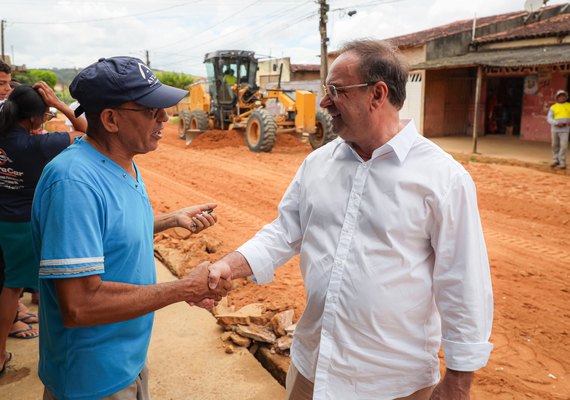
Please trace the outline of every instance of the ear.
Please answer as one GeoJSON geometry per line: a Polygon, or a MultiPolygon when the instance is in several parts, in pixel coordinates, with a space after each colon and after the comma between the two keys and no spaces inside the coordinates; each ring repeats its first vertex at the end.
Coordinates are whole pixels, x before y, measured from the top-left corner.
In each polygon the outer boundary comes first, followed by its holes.
{"type": "Polygon", "coordinates": [[[111,133],[117,133],[119,130],[119,125],[117,116],[116,112],[112,109],[105,109],[100,113],[100,118],[101,124],[105,131],[111,133]]]}
{"type": "Polygon", "coordinates": [[[43,124],[43,117],[33,116],[29,118],[30,122],[30,126],[32,130],[36,130],[41,128],[43,124]]]}
{"type": "Polygon", "coordinates": [[[388,97],[388,88],[385,82],[380,81],[373,85],[371,92],[372,92],[372,106],[375,108],[382,106],[388,97]]]}

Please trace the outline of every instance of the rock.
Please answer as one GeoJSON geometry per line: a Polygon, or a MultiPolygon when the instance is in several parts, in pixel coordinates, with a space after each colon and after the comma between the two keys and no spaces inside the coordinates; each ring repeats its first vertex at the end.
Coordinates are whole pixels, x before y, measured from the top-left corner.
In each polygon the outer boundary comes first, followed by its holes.
{"type": "Polygon", "coordinates": [[[260,316],[252,316],[250,319],[250,323],[263,326],[268,325],[271,319],[275,314],[273,311],[266,311],[260,316]]]}
{"type": "Polygon", "coordinates": [[[223,297],[218,303],[212,310],[212,314],[215,316],[221,315],[228,314],[235,312],[235,307],[229,305],[227,297],[223,297]]]}
{"type": "Polygon", "coordinates": [[[281,351],[289,350],[290,349],[292,344],[292,340],[293,340],[291,336],[286,335],[286,336],[279,337],[276,342],[276,347],[281,351]]]}
{"type": "Polygon", "coordinates": [[[239,310],[235,312],[231,312],[224,314],[215,315],[216,318],[219,324],[223,326],[227,330],[231,329],[231,325],[247,325],[251,323],[251,317],[261,317],[266,308],[264,304],[258,303],[254,303],[245,306],[239,310]]]}
{"type": "Polygon", "coordinates": [[[240,335],[254,340],[260,342],[268,343],[272,344],[276,342],[276,337],[272,330],[268,327],[250,324],[251,325],[237,325],[236,332],[240,335]]]}
{"type": "Polygon", "coordinates": [[[235,344],[241,347],[249,347],[251,344],[251,339],[242,336],[234,332],[230,332],[230,334],[229,339],[235,344]]]}
{"type": "Polygon", "coordinates": [[[215,253],[222,244],[218,240],[201,233],[197,236],[191,236],[187,239],[180,240],[163,234],[163,239],[159,242],[155,242],[154,251],[156,257],[167,266],[170,271],[179,278],[186,276],[192,271],[194,267],[204,261],[210,260],[211,254],[215,253]]]}
{"type": "Polygon", "coordinates": [[[296,327],[297,324],[293,324],[285,328],[285,330],[289,336],[293,337],[296,327]]]}
{"type": "Polygon", "coordinates": [[[225,342],[229,340],[231,335],[234,333],[231,331],[226,331],[221,334],[221,340],[225,342]]]}
{"type": "Polygon", "coordinates": [[[279,336],[283,336],[287,335],[286,328],[293,324],[294,310],[290,309],[279,313],[274,316],[270,321],[270,325],[274,332],[279,336]]]}
{"type": "Polygon", "coordinates": [[[225,345],[225,352],[228,354],[232,354],[236,351],[235,350],[232,344],[229,343],[225,345]]]}
{"type": "Polygon", "coordinates": [[[258,343],[254,342],[249,348],[249,352],[254,355],[258,351],[259,345],[258,343]]]}
{"type": "Polygon", "coordinates": [[[182,239],[187,239],[190,237],[191,233],[190,231],[184,228],[180,227],[176,227],[172,229],[172,230],[174,234],[175,238],[182,239]]]}

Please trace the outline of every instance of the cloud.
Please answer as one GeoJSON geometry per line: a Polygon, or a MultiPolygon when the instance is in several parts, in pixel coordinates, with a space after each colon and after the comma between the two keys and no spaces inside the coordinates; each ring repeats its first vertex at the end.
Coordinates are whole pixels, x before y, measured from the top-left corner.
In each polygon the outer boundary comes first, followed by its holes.
{"type": "MultiPolygon", "coordinates": [[[[223,49],[237,49],[252,50],[259,54],[291,57],[293,63],[320,63],[320,38],[318,27],[318,3],[305,0],[252,0],[231,2],[227,0],[197,0],[191,3],[183,3],[173,0],[158,2],[147,0],[93,0],[89,1],[69,0],[11,0],[3,11],[8,24],[5,33],[6,52],[11,55],[13,50],[16,64],[25,64],[30,68],[53,67],[83,67],[94,62],[99,58],[117,55],[132,55],[143,59],[148,49],[152,67],[168,70],[204,74],[203,57],[206,52],[223,49]]],[[[334,50],[345,41],[361,37],[388,38],[418,31],[459,20],[473,18],[474,12],[479,17],[523,9],[523,0],[478,0],[467,2],[452,0],[399,0],[373,1],[355,0],[348,8],[345,1],[329,0],[330,6],[328,29],[329,49],[334,50]],[[355,15],[348,17],[347,10],[357,10],[355,15]]],[[[553,0],[549,4],[560,4],[568,0],[553,0]]]]}

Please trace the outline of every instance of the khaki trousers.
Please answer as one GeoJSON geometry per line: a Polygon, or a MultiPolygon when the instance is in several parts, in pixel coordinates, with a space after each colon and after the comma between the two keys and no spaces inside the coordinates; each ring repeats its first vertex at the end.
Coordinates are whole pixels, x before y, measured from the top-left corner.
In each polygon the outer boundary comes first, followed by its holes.
{"type": "MultiPolygon", "coordinates": [[[[103,398],[100,400],[151,400],[148,389],[148,369],[146,363],[143,369],[132,384],[119,391],[103,398]]],[[[44,388],[43,400],[57,400],[57,398],[46,388],[44,388]]]]}
{"type": "MultiPolygon", "coordinates": [[[[299,373],[293,363],[291,363],[286,378],[286,400],[312,400],[313,394],[314,384],[299,373]]],[[[395,399],[393,400],[429,400],[430,396],[436,386],[434,385],[419,390],[408,396],[395,399]]]]}

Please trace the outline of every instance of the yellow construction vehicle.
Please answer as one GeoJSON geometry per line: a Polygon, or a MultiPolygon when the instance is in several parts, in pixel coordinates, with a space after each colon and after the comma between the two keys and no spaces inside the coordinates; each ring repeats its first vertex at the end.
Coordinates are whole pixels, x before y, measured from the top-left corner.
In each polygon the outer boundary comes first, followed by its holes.
{"type": "Polygon", "coordinates": [[[209,129],[235,129],[245,131],[245,139],[250,150],[256,152],[268,152],[272,150],[278,133],[288,133],[300,138],[307,136],[312,147],[317,148],[337,137],[332,132],[331,118],[326,111],[316,111],[316,94],[305,90],[291,90],[281,89],[279,84],[277,88],[262,92],[256,84],[257,60],[252,51],[229,50],[206,53],[204,62],[207,72],[207,81],[200,81],[190,86],[189,110],[180,111],[178,132],[181,139],[186,139],[187,145],[198,135],[209,129]]]}

